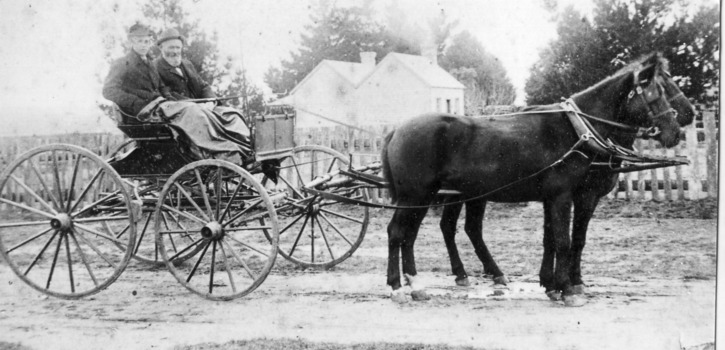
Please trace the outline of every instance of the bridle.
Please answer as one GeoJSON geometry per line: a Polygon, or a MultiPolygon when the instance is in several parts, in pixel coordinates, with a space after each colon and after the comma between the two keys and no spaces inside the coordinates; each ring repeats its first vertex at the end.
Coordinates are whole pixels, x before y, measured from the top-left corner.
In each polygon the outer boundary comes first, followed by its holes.
{"type": "Polygon", "coordinates": [[[669,108],[658,113],[653,110],[653,104],[663,99],[663,96],[666,96],[665,90],[655,76],[653,83],[643,89],[642,85],[648,82],[648,80],[639,81],[639,72],[650,67],[651,65],[642,68],[634,73],[634,89],[629,92],[627,99],[628,103],[637,97],[647,109],[647,119],[652,126],[646,129],[641,133],[636,135],[645,139],[655,137],[661,133],[661,130],[655,125],[655,121],[664,115],[672,114],[672,118],[676,118],[678,113],[675,109],[671,107],[670,102],[681,95],[684,97],[682,92],[671,98],[664,100],[669,108]]]}

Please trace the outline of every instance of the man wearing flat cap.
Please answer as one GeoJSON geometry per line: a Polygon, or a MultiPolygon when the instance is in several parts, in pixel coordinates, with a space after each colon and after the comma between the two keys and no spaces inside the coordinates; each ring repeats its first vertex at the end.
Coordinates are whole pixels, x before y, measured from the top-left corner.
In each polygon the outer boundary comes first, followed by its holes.
{"type": "Polygon", "coordinates": [[[164,84],[169,87],[171,95],[177,100],[207,98],[215,98],[216,96],[208,83],[204,82],[193,66],[190,61],[182,58],[182,50],[185,44],[185,40],[176,29],[166,29],[160,36],[157,42],[161,52],[161,57],[157,58],[154,63],[164,84]]]}
{"type": "MultiPolygon", "coordinates": [[[[124,114],[135,116],[147,105],[161,97],[170,98],[169,90],[165,87],[148,54],[153,43],[151,30],[140,22],[129,27],[128,38],[131,49],[125,56],[114,61],[111,66],[109,74],[105,80],[102,93],[105,98],[116,103],[124,114]]],[[[129,122],[133,122],[132,118],[129,122]]]]}
{"type": "Polygon", "coordinates": [[[220,158],[239,164],[249,159],[250,149],[249,141],[244,133],[231,130],[211,110],[193,102],[179,101],[171,95],[169,87],[164,84],[153,62],[149,61],[148,53],[153,42],[149,28],[140,24],[135,24],[129,28],[128,36],[131,49],[127,55],[115,61],[104,83],[103,96],[118,105],[124,117],[124,122],[131,123],[166,122],[175,132],[175,136],[181,147],[186,147],[188,152],[198,159],[220,158]]]}

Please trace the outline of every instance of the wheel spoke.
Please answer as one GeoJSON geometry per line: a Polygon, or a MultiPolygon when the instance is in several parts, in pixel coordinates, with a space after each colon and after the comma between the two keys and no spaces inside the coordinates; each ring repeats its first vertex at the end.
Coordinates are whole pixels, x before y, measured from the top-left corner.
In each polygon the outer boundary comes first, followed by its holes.
{"type": "Polygon", "coordinates": [[[212,243],[213,247],[212,246],[211,266],[209,284],[209,294],[212,294],[213,289],[213,285],[215,266],[215,262],[217,245],[217,241],[213,239],[212,243]]]}
{"type": "Polygon", "coordinates": [[[300,230],[292,247],[288,255],[291,257],[293,254],[300,239],[301,238],[309,218],[309,215],[305,215],[305,219],[301,229],[300,230]]]}
{"type": "Polygon", "coordinates": [[[82,155],[78,155],[78,156],[74,165],[74,169],[73,171],[71,183],[68,189],[68,197],[65,209],[69,212],[72,202],[72,196],[79,167],[82,155]]]}
{"type": "Polygon", "coordinates": [[[79,253],[81,260],[85,266],[95,286],[98,287],[99,285],[94,274],[93,273],[91,268],[84,253],[79,244],[73,232],[69,233],[69,234],[73,240],[77,250],[79,253]]]}
{"type": "MultiPolygon", "coordinates": [[[[223,221],[223,219],[227,214],[231,207],[233,202],[242,186],[238,185],[237,185],[223,212],[221,216],[218,218],[219,222],[223,221]]],[[[232,221],[234,220],[229,220],[232,221]]]]}
{"type": "Polygon", "coordinates": [[[289,189],[291,189],[294,193],[296,195],[301,198],[303,198],[304,197],[302,193],[297,190],[289,181],[282,176],[280,174],[279,179],[281,180],[287,185],[289,189]]]}
{"type": "Polygon", "coordinates": [[[217,172],[215,188],[216,195],[215,212],[215,217],[217,221],[221,221],[222,220],[220,216],[219,217],[220,212],[221,200],[221,195],[222,189],[221,191],[223,172],[221,166],[217,166],[217,172]]]}
{"type": "Polygon", "coordinates": [[[152,216],[150,213],[147,218],[142,231],[140,237],[137,238],[137,243],[136,241],[135,246],[133,254],[136,255],[138,254],[138,251],[140,247],[146,232],[150,221],[152,216]]]}
{"type": "Polygon", "coordinates": [[[222,260],[229,279],[233,294],[237,292],[236,286],[234,282],[233,274],[228,261],[224,247],[224,242],[220,240],[219,248],[220,246],[222,260]]]}
{"type": "Polygon", "coordinates": [[[225,231],[241,231],[260,230],[266,230],[271,229],[271,226],[241,226],[239,227],[234,227],[226,228],[225,231]]]}
{"type": "MultiPolygon", "coordinates": [[[[228,225],[232,223],[251,210],[258,206],[263,202],[262,198],[260,198],[251,205],[233,216],[227,221],[222,224],[222,227],[226,227],[228,225]]],[[[249,221],[249,218],[246,220],[249,221]]]]}
{"type": "Polygon", "coordinates": [[[111,261],[101,252],[99,248],[82,234],[81,235],[79,231],[73,230],[73,232],[83,243],[87,245],[100,257],[105,261],[112,267],[115,269],[117,268],[116,264],[115,264],[111,261]]]}
{"type": "Polygon", "coordinates": [[[316,217],[312,219],[316,221],[319,227],[320,231],[326,246],[330,254],[331,260],[335,260],[334,254],[330,246],[324,230],[320,221],[319,218],[316,217]]]}
{"type": "Polygon", "coordinates": [[[76,212],[71,214],[71,217],[75,218],[79,216],[92,209],[100,204],[105,202],[114,197],[118,196],[120,193],[120,191],[116,191],[112,193],[111,193],[100,199],[92,203],[87,206],[76,212]]]}
{"type": "MultiPolygon", "coordinates": [[[[206,224],[206,222],[200,218],[194,216],[185,212],[178,210],[177,209],[172,207],[165,204],[161,206],[163,207],[162,208],[174,213],[178,214],[188,219],[204,225],[206,224]]],[[[178,217],[174,219],[178,220],[178,217]]]]}
{"type": "Polygon", "coordinates": [[[300,187],[304,186],[305,183],[299,171],[299,167],[296,161],[294,156],[290,157],[290,158],[294,166],[295,171],[297,175],[298,180],[300,184],[300,187]]]}
{"type": "Polygon", "coordinates": [[[241,245],[246,248],[255,252],[267,258],[269,257],[268,253],[266,253],[261,249],[248,244],[241,241],[231,235],[226,235],[226,237],[241,245]]]}
{"type": "Polygon", "coordinates": [[[45,289],[49,289],[54,272],[57,262],[58,255],[61,248],[61,245],[63,241],[64,235],[62,232],[57,243],[56,249],[51,266],[46,285],[45,289]]]}
{"type": "Polygon", "coordinates": [[[23,204],[19,203],[3,198],[0,197],[0,202],[8,204],[12,206],[16,207],[35,213],[46,217],[51,219],[55,218],[55,216],[51,214],[42,211],[31,207],[29,207],[23,204]]]}
{"type": "Polygon", "coordinates": [[[27,275],[44,253],[45,251],[59,232],[57,229],[52,236],[51,236],[43,247],[35,257],[31,263],[26,269],[24,273],[27,277],[27,275]]]}
{"type": "Polygon", "coordinates": [[[114,237],[109,236],[85,225],[77,224],[79,223],[74,223],[74,227],[76,227],[82,230],[113,242],[123,245],[126,243],[114,237]]]}
{"type": "Polygon", "coordinates": [[[6,253],[9,253],[17,249],[47,233],[51,231],[54,228],[48,228],[36,234],[22,242],[7,250],[6,249],[6,253]]]}
{"type": "Polygon", "coordinates": [[[73,220],[74,222],[89,223],[103,221],[103,222],[114,221],[124,220],[124,221],[129,219],[129,216],[110,216],[106,217],[97,217],[81,218],[77,218],[73,220]]]}
{"type": "Polygon", "coordinates": [[[209,217],[208,221],[210,221],[214,217],[213,213],[208,196],[206,186],[202,179],[198,169],[194,168],[194,172],[200,187],[203,200],[207,210],[208,217],[209,217]]]}
{"type": "Polygon", "coordinates": [[[69,243],[69,240],[66,233],[65,238],[65,245],[67,258],[68,270],[70,282],[71,292],[75,294],[75,288],[73,275],[72,262],[69,243]]]}
{"type": "Polygon", "coordinates": [[[16,227],[27,226],[44,225],[48,225],[48,220],[43,220],[45,221],[37,221],[19,222],[4,224],[0,224],[0,228],[7,228],[16,227]]]}
{"type": "MultiPolygon", "coordinates": [[[[169,213],[165,215],[167,215],[171,217],[177,225],[187,233],[184,237],[193,242],[193,239],[191,238],[191,234],[185,226],[181,224],[177,217],[170,213],[169,213]]],[[[164,217],[164,221],[166,221],[164,214],[165,212],[162,211],[162,217],[164,217]]],[[[168,225],[167,224],[167,229],[169,229],[168,225]]],[[[172,239],[172,243],[173,245],[173,241],[172,239]]]]}
{"type": "Polygon", "coordinates": [[[304,212],[298,216],[280,231],[280,235],[285,232],[285,231],[291,227],[297,222],[304,216],[306,216],[306,213],[304,212]]]}
{"type": "Polygon", "coordinates": [[[69,212],[73,212],[76,208],[83,200],[93,184],[94,184],[103,173],[103,169],[99,169],[94,175],[88,183],[81,192],[81,194],[80,194],[75,202],[68,211],[69,212]]]}
{"type": "Polygon", "coordinates": [[[229,243],[224,240],[222,240],[222,244],[227,244],[231,254],[232,254],[233,258],[238,262],[249,275],[252,279],[256,281],[258,278],[241,257],[239,257],[233,248],[229,243]]]}
{"type": "Polygon", "coordinates": [[[203,250],[193,268],[188,275],[185,282],[189,283],[191,279],[194,275],[196,271],[207,251],[210,244],[208,241],[203,249],[203,250]]]}
{"type": "Polygon", "coordinates": [[[319,209],[323,212],[342,218],[361,224],[363,224],[363,221],[349,216],[332,211],[328,209],[321,209],[323,208],[319,209]]]}
{"type": "Polygon", "coordinates": [[[182,193],[185,197],[192,205],[201,215],[203,219],[207,222],[211,221],[210,219],[204,212],[196,203],[191,196],[179,183],[175,182],[174,183],[175,187],[176,186],[180,193],[182,193]]]}
{"type": "Polygon", "coordinates": [[[195,246],[204,240],[203,238],[200,238],[182,250],[176,253],[176,254],[169,258],[169,261],[172,261],[179,257],[179,256],[195,246]]]}
{"type": "Polygon", "coordinates": [[[61,206],[58,210],[62,210],[63,206],[62,207],[63,199],[63,195],[60,178],[58,170],[58,166],[56,152],[55,150],[52,151],[53,163],[53,174],[57,191],[58,191],[59,199],[61,206]]]}
{"type": "Polygon", "coordinates": [[[320,213],[319,216],[321,216],[333,229],[339,235],[351,246],[353,246],[353,243],[343,234],[342,233],[332,221],[327,218],[324,214],[320,213]]]}
{"type": "Polygon", "coordinates": [[[50,211],[51,213],[56,214],[58,213],[51,205],[44,200],[33,190],[21,181],[16,177],[10,174],[10,178],[23,188],[40,203],[50,211]]]}
{"type": "Polygon", "coordinates": [[[33,161],[29,160],[28,161],[28,162],[36,175],[45,192],[50,197],[52,202],[53,202],[56,206],[59,211],[62,207],[62,206],[58,199],[56,198],[54,193],[50,190],[39,170],[33,161]]]}

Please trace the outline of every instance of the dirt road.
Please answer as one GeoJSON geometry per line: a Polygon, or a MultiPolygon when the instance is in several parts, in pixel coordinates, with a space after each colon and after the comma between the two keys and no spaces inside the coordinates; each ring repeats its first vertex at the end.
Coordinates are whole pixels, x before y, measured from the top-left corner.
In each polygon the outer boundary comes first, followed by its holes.
{"type": "MultiPolygon", "coordinates": [[[[185,291],[167,271],[132,263],[115,284],[99,294],[76,301],[49,298],[22,284],[6,265],[0,265],[0,341],[19,343],[33,349],[169,349],[177,345],[266,337],[299,337],[314,341],[353,343],[379,341],[467,345],[489,349],[629,349],[671,349],[690,348],[713,341],[715,317],[715,220],[619,218],[593,220],[582,267],[588,287],[587,305],[574,309],[549,301],[538,285],[538,266],[541,254],[541,222],[535,210],[527,207],[512,217],[487,219],[485,236],[496,259],[512,281],[500,296],[488,280],[477,277],[469,288],[454,287],[436,217],[426,218],[416,248],[421,278],[433,298],[429,301],[397,305],[390,302],[384,276],[386,251],[384,227],[388,217],[386,212],[375,213],[363,246],[349,260],[330,271],[300,270],[280,257],[270,277],[252,295],[230,302],[211,302],[185,291]]],[[[481,268],[463,233],[459,235],[459,246],[469,274],[479,276],[481,268]]]]}

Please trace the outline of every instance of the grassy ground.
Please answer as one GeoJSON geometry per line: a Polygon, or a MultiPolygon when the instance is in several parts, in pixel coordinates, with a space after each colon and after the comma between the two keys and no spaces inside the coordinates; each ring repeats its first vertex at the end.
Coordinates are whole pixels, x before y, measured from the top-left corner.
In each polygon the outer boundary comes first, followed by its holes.
{"type": "Polygon", "coordinates": [[[175,347],[174,350],[271,350],[275,349],[296,350],[459,350],[476,349],[471,347],[440,345],[406,344],[385,343],[381,342],[361,344],[350,344],[328,343],[312,342],[296,339],[254,339],[250,340],[234,341],[222,344],[212,344],[212,343],[175,347]]]}

